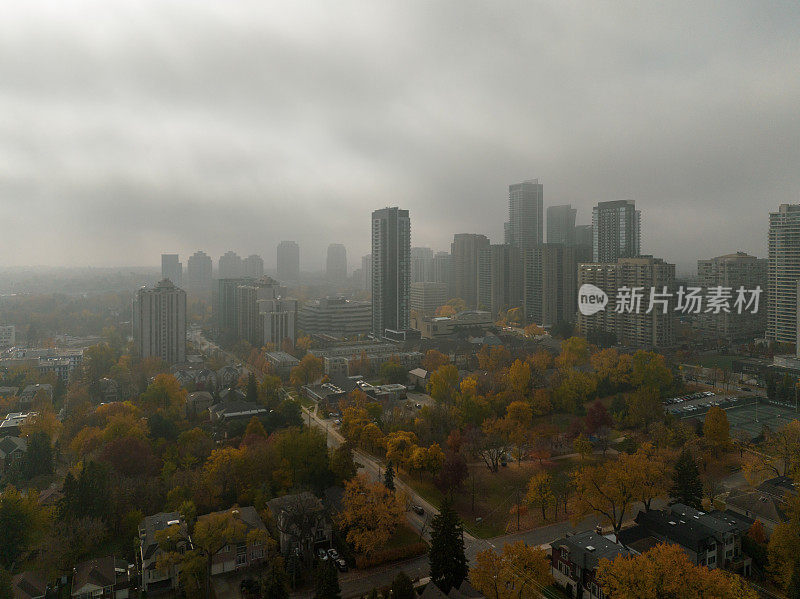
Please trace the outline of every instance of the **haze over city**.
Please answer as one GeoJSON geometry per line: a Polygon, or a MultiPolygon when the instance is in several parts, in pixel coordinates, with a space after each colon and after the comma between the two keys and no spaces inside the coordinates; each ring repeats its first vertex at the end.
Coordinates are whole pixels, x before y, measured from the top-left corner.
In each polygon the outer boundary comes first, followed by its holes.
{"type": "Polygon", "coordinates": [[[570,203],[578,209],[578,224],[591,223],[591,207],[601,201],[631,198],[642,212],[642,251],[676,263],[679,270],[695,270],[696,260],[738,250],[766,257],[767,212],[799,198],[800,78],[800,9],[796,3],[726,2],[724,19],[712,5],[684,2],[655,6],[601,4],[533,6],[529,3],[417,2],[394,4],[350,3],[75,2],[26,2],[7,7],[0,25],[0,156],[2,179],[0,254],[4,266],[158,265],[161,251],[189,255],[200,248],[216,258],[231,248],[243,255],[258,253],[274,268],[276,243],[285,238],[300,242],[302,269],[322,269],[328,243],[345,243],[351,268],[369,251],[369,213],[376,208],[397,204],[411,212],[412,245],[447,250],[455,232],[477,232],[501,244],[510,184],[536,177],[544,184],[544,206],[570,203]]]}

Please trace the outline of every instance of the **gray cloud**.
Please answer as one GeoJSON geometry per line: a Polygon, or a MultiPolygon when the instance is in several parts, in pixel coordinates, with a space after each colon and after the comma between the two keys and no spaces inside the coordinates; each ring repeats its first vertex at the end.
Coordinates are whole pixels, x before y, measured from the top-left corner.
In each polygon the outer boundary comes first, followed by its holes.
{"type": "Polygon", "coordinates": [[[161,251],[261,253],[270,266],[280,239],[298,239],[305,269],[320,266],[328,243],[345,242],[353,265],[369,247],[369,211],[394,204],[411,209],[413,244],[446,249],[454,232],[483,232],[500,241],[508,183],[537,176],[545,183],[545,205],[570,202],[579,208],[579,222],[588,222],[594,202],[631,197],[643,211],[643,249],[690,269],[696,259],[739,249],[765,255],[767,212],[783,202],[797,202],[800,185],[800,77],[800,9],[793,3],[662,4],[483,2],[302,3],[75,0],[71,4],[33,1],[7,9],[0,23],[0,256],[2,264],[156,264],[161,251]]]}

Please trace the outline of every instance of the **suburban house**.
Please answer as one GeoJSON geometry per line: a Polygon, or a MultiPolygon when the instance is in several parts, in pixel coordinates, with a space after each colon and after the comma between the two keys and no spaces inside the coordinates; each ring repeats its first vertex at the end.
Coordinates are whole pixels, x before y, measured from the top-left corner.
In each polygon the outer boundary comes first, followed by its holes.
{"type": "Polygon", "coordinates": [[[264,406],[238,399],[229,399],[213,405],[208,408],[211,421],[216,422],[225,423],[233,420],[244,419],[248,420],[254,416],[266,415],[268,411],[264,406]]]}
{"type": "Polygon", "coordinates": [[[25,440],[21,438],[12,436],[0,437],[0,473],[6,472],[8,468],[12,467],[21,461],[24,457],[27,451],[27,445],[25,440]]]}
{"type": "Polygon", "coordinates": [[[47,589],[47,583],[38,573],[27,571],[16,575],[12,579],[12,588],[15,599],[44,599],[47,589]]]}
{"type": "Polygon", "coordinates": [[[207,391],[199,391],[188,394],[186,406],[186,413],[188,417],[195,418],[206,412],[214,403],[214,400],[211,394],[207,391]]]}
{"type": "Polygon", "coordinates": [[[27,385],[20,394],[18,399],[19,409],[26,409],[33,407],[35,400],[38,400],[46,402],[52,402],[53,396],[53,387],[49,384],[36,384],[27,385]]]}
{"type": "Polygon", "coordinates": [[[749,575],[752,560],[743,554],[741,546],[742,537],[749,527],[746,521],[724,512],[717,511],[706,513],[682,504],[675,504],[663,510],[640,511],[635,518],[636,526],[620,531],[618,540],[624,545],[641,553],[661,542],[665,542],[679,545],[694,564],[706,566],[711,569],[719,567],[749,575]]]}
{"type": "Polygon", "coordinates": [[[266,558],[266,547],[265,543],[267,532],[265,525],[253,506],[235,507],[226,511],[203,515],[198,518],[198,523],[211,516],[228,512],[245,524],[246,529],[241,537],[230,543],[215,554],[212,559],[211,575],[221,574],[263,564],[266,558]],[[254,533],[264,533],[259,535],[254,533]]]}
{"type": "Polygon", "coordinates": [[[4,420],[0,424],[0,437],[7,436],[19,436],[22,424],[30,417],[38,415],[38,412],[13,412],[7,414],[4,420]]]}
{"type": "Polygon", "coordinates": [[[135,580],[134,567],[123,560],[118,560],[111,556],[86,561],[79,564],[74,568],[73,573],[71,597],[75,599],[128,599],[130,588],[135,580]]]}
{"type": "Polygon", "coordinates": [[[425,390],[429,381],[430,373],[426,370],[420,367],[412,369],[408,373],[408,380],[410,385],[422,390],[425,390]]]}
{"type": "Polygon", "coordinates": [[[176,536],[175,543],[179,551],[192,550],[191,541],[189,537],[186,522],[180,514],[175,512],[167,513],[162,512],[145,518],[139,525],[138,529],[139,537],[139,550],[137,557],[141,573],[141,590],[150,593],[154,593],[171,590],[177,588],[178,582],[179,566],[172,566],[167,569],[158,569],[157,564],[158,557],[163,553],[156,535],[160,531],[174,527],[176,536]]]}
{"type": "Polygon", "coordinates": [[[293,551],[301,553],[310,557],[318,547],[330,547],[332,535],[332,528],[329,516],[321,500],[308,491],[298,494],[279,497],[271,500],[267,504],[271,512],[279,534],[280,553],[286,555],[293,551]]]}
{"type": "Polygon", "coordinates": [[[613,535],[605,536],[594,531],[586,531],[581,533],[571,534],[551,543],[552,551],[551,571],[556,583],[571,597],[590,599],[605,599],[605,594],[596,580],[596,570],[602,558],[613,560],[619,555],[628,556],[636,553],[614,540],[613,535]]]}
{"type": "Polygon", "coordinates": [[[767,480],[754,489],[747,490],[737,494],[731,494],[726,500],[727,511],[731,511],[748,518],[760,520],[769,534],[774,530],[775,526],[788,520],[786,511],[787,495],[797,495],[798,490],[791,478],[782,476],[767,480]]]}
{"type": "Polygon", "coordinates": [[[113,379],[105,377],[107,378],[101,378],[98,382],[99,389],[103,404],[104,403],[111,403],[120,401],[120,392],[118,383],[113,379]]]}

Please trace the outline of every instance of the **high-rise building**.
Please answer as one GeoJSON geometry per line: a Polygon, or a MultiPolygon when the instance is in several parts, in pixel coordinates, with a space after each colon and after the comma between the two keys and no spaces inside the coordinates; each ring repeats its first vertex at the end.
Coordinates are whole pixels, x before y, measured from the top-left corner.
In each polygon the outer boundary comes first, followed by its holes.
{"type": "Polygon", "coordinates": [[[361,267],[364,286],[364,289],[368,290],[372,290],[372,255],[370,254],[368,255],[362,256],[361,263],[361,267]]]}
{"type": "Polygon", "coordinates": [[[549,243],[525,250],[524,260],[524,295],[523,299],[526,320],[544,326],[552,326],[562,322],[574,322],[577,306],[577,267],[575,247],[549,243]]]}
{"type": "Polygon", "coordinates": [[[453,263],[454,291],[454,297],[463,299],[469,308],[475,308],[478,304],[478,257],[481,250],[489,247],[490,243],[488,238],[481,234],[459,233],[454,235],[454,239],[451,245],[451,252],[453,263]]]}
{"type": "Polygon", "coordinates": [[[523,285],[522,260],[522,251],[519,247],[507,244],[494,244],[480,250],[478,260],[478,308],[489,311],[493,317],[510,309],[522,306],[522,289],[523,285]]]}
{"type": "Polygon", "coordinates": [[[433,281],[433,259],[434,255],[432,249],[427,247],[411,247],[411,283],[418,282],[433,281]]]}
{"type": "Polygon", "coordinates": [[[767,308],[767,322],[766,337],[779,343],[796,344],[798,319],[797,314],[797,283],[800,278],[800,205],[781,204],[777,212],[770,213],[769,218],[768,249],[767,308]]]}
{"type": "Polygon", "coordinates": [[[209,295],[212,288],[212,267],[213,265],[211,257],[206,254],[202,251],[197,251],[188,259],[187,264],[186,275],[187,283],[186,287],[189,292],[196,294],[209,295]]]}
{"type": "Polygon", "coordinates": [[[578,330],[583,337],[595,333],[613,334],[617,342],[623,345],[644,348],[660,348],[674,345],[675,337],[674,325],[675,315],[672,297],[654,294],[655,299],[662,298],[666,303],[655,302],[652,310],[648,313],[651,290],[658,294],[674,294],[675,276],[675,265],[651,256],[642,256],[634,258],[622,258],[614,263],[587,263],[578,265],[578,287],[589,283],[604,291],[608,297],[608,303],[603,310],[591,315],[578,314],[578,330]],[[641,299],[639,303],[626,301],[628,305],[624,311],[617,311],[618,290],[624,288],[629,290],[640,289],[641,299]]]}
{"type": "Polygon", "coordinates": [[[300,308],[298,327],[305,334],[325,334],[337,337],[348,337],[370,333],[372,326],[372,306],[370,302],[348,300],[343,297],[325,298],[308,302],[300,308]]]}
{"type": "Polygon", "coordinates": [[[577,210],[568,205],[559,205],[547,207],[547,244],[562,244],[568,246],[575,245],[576,226],[575,226],[577,210]]]}
{"type": "Polygon", "coordinates": [[[289,340],[293,346],[296,341],[296,326],[298,310],[298,302],[294,299],[276,299],[258,301],[263,332],[262,337],[265,344],[270,343],[277,349],[281,349],[283,342],[289,340]]]}
{"type": "Polygon", "coordinates": [[[270,277],[265,276],[258,279],[243,277],[232,279],[218,279],[217,284],[217,290],[214,296],[213,307],[217,321],[217,325],[220,331],[237,334],[241,339],[258,341],[258,315],[259,311],[257,305],[259,301],[286,295],[286,288],[270,277]],[[247,287],[252,287],[254,291],[240,291],[247,287]],[[248,311],[245,315],[240,314],[242,310],[248,311]]]}
{"type": "Polygon", "coordinates": [[[169,364],[181,363],[185,362],[186,342],[186,292],[174,285],[169,279],[164,279],[154,287],[138,289],[133,304],[133,335],[138,355],[143,358],[157,357],[169,364]]]}
{"type": "Polygon", "coordinates": [[[410,252],[410,220],[408,211],[394,207],[377,210],[372,213],[372,303],[373,333],[378,336],[383,336],[385,330],[406,330],[409,326],[409,300],[411,267],[410,252]]]}
{"type": "Polygon", "coordinates": [[[410,310],[420,316],[433,315],[440,306],[444,305],[447,301],[447,287],[446,283],[429,282],[412,282],[410,293],[410,310]]]}
{"type": "Polygon", "coordinates": [[[433,281],[439,283],[444,283],[446,286],[448,299],[454,296],[454,281],[453,262],[451,254],[447,252],[438,252],[434,255],[433,262],[433,281]]]}
{"type": "Polygon", "coordinates": [[[258,288],[253,285],[241,285],[236,288],[235,297],[235,316],[237,325],[236,329],[238,338],[249,343],[252,347],[261,347],[263,344],[263,328],[260,317],[258,307],[258,288]]]}
{"type": "MultiPolygon", "coordinates": [[[[738,252],[705,260],[698,260],[698,282],[706,289],[717,287],[730,288],[734,298],[740,286],[747,290],[752,290],[759,286],[765,292],[767,285],[767,259],[760,259],[742,252],[738,252]]],[[[757,337],[763,337],[766,329],[766,309],[761,301],[765,296],[761,295],[758,312],[754,314],[743,310],[741,314],[734,308],[728,312],[712,313],[701,312],[697,317],[698,325],[705,335],[717,338],[726,339],[730,342],[751,340],[757,337]]]]}
{"type": "Polygon", "coordinates": [[[244,276],[244,264],[242,259],[239,255],[232,251],[227,251],[218,261],[218,279],[227,279],[238,278],[244,276]]]}
{"type": "Polygon", "coordinates": [[[247,277],[258,278],[262,277],[264,274],[264,261],[259,255],[253,254],[244,259],[243,264],[243,275],[247,277]]]}
{"type": "Polygon", "coordinates": [[[509,186],[509,218],[505,231],[505,243],[522,249],[538,245],[544,242],[543,231],[543,187],[537,179],[533,179],[509,186]]]}
{"type": "Polygon", "coordinates": [[[345,246],[341,244],[335,243],[329,245],[327,250],[326,271],[327,280],[334,282],[342,282],[346,280],[347,276],[347,256],[345,246]]]}
{"type": "Polygon", "coordinates": [[[575,246],[588,246],[591,250],[593,243],[593,227],[590,223],[589,225],[576,225],[574,229],[575,233],[575,246]]]}
{"type": "Polygon", "coordinates": [[[182,277],[183,273],[182,264],[179,260],[179,254],[161,254],[162,266],[162,279],[167,279],[173,282],[174,285],[178,286],[182,286],[182,277]]]}
{"type": "Polygon", "coordinates": [[[640,211],[635,209],[635,202],[631,200],[619,200],[598,203],[593,209],[592,223],[593,237],[593,262],[616,262],[619,258],[639,256],[641,252],[640,243],[640,211]]]}
{"type": "Polygon", "coordinates": [[[0,347],[10,347],[15,345],[16,341],[16,332],[15,325],[0,325],[0,347]]]}
{"type": "Polygon", "coordinates": [[[277,276],[280,281],[295,281],[299,280],[300,264],[300,246],[294,241],[281,241],[277,247],[277,276]]]}

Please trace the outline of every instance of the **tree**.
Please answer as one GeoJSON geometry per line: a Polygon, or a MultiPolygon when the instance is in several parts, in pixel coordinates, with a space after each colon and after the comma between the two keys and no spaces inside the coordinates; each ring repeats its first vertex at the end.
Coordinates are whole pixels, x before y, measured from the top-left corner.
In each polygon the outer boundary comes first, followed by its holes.
{"type": "Polygon", "coordinates": [[[257,402],[259,394],[258,391],[258,384],[254,373],[250,372],[247,378],[245,400],[253,403],[257,402]]]}
{"type": "Polygon", "coordinates": [[[311,383],[318,380],[324,374],[324,365],[322,359],[317,357],[312,354],[306,354],[301,360],[299,364],[291,370],[290,377],[290,384],[296,387],[300,387],[311,383]]]}
{"type": "Polygon", "coordinates": [[[340,445],[332,452],[330,460],[330,469],[337,481],[341,483],[354,477],[357,473],[357,469],[353,457],[352,446],[347,442],[340,445]]]}
{"type": "Polygon", "coordinates": [[[137,404],[146,414],[152,414],[159,413],[171,419],[179,417],[185,407],[188,395],[186,389],[182,388],[177,379],[172,374],[158,374],[152,383],[148,386],[146,391],[139,396],[137,404]]]}
{"type": "Polygon", "coordinates": [[[724,571],[720,568],[709,570],[706,566],[692,564],[680,546],[673,544],[660,544],[640,555],[632,557],[619,555],[612,561],[605,558],[601,559],[597,572],[597,577],[606,595],[618,599],[702,599],[712,597],[722,599],[755,599],[759,596],[739,577],[724,571]]]}
{"type": "Polygon", "coordinates": [[[44,431],[37,431],[28,437],[28,449],[23,462],[23,474],[27,480],[36,476],[53,474],[53,450],[49,436],[44,431]]]}
{"type": "Polygon", "coordinates": [[[663,416],[663,407],[658,392],[654,388],[648,387],[642,387],[627,396],[625,402],[630,423],[635,426],[641,426],[647,431],[652,423],[663,416]]]}
{"type": "Polygon", "coordinates": [[[484,421],[475,447],[475,451],[483,460],[487,468],[491,472],[495,473],[499,471],[499,465],[509,448],[510,444],[510,429],[508,421],[503,419],[491,418],[484,421]]]}
{"type": "Polygon", "coordinates": [[[394,469],[391,460],[386,464],[387,466],[384,475],[384,485],[387,489],[391,491],[395,491],[394,476],[394,469]]]}
{"type": "Polygon", "coordinates": [[[613,420],[603,403],[597,400],[588,407],[584,421],[586,432],[591,435],[603,427],[609,427],[613,424],[613,420]]]}
{"type": "Polygon", "coordinates": [[[631,366],[631,384],[636,388],[647,388],[653,390],[660,397],[672,385],[673,379],[672,372],[666,364],[664,356],[658,353],[639,350],[632,355],[631,366]]]}
{"type": "Polygon", "coordinates": [[[785,511],[788,517],[787,521],[781,523],[775,526],[769,540],[768,549],[769,570],[774,578],[785,590],[789,590],[794,573],[797,558],[800,554],[800,497],[791,495],[788,499],[785,511]]]}
{"type": "Polygon", "coordinates": [[[451,494],[462,486],[468,474],[468,467],[465,458],[460,452],[449,449],[444,453],[444,461],[441,469],[436,479],[436,485],[444,494],[451,494]]]}
{"type": "Polygon", "coordinates": [[[530,385],[531,379],[531,372],[530,367],[527,363],[517,359],[509,368],[508,374],[506,378],[507,386],[508,390],[517,398],[521,398],[526,395],[530,385]]]}
{"type": "Polygon", "coordinates": [[[260,579],[260,583],[263,599],[288,599],[289,595],[288,582],[283,559],[279,555],[270,561],[260,579]]]}
{"type": "Polygon", "coordinates": [[[573,443],[573,447],[576,453],[580,454],[581,461],[590,456],[591,456],[593,450],[593,446],[591,442],[581,433],[574,439],[573,443]]]}
{"type": "Polygon", "coordinates": [[[565,370],[586,364],[589,359],[589,352],[588,343],[585,338],[572,336],[561,342],[561,352],[555,360],[556,367],[562,370],[565,370]]]}
{"type": "Polygon", "coordinates": [[[346,540],[353,545],[356,551],[369,554],[384,547],[404,518],[403,509],[392,492],[380,483],[370,483],[364,475],[359,475],[346,483],[343,499],[343,508],[339,518],[340,525],[346,532],[346,540]]]}
{"type": "Polygon", "coordinates": [[[4,568],[0,566],[0,599],[14,599],[14,594],[11,574],[4,568]]]}
{"type": "Polygon", "coordinates": [[[38,505],[38,493],[32,490],[27,491],[25,495],[12,486],[8,486],[0,494],[0,550],[0,567],[9,568],[13,565],[24,551],[30,548],[46,527],[48,518],[46,513],[42,507],[38,505]]]}
{"type": "Polygon", "coordinates": [[[411,579],[401,570],[394,579],[391,586],[392,595],[392,599],[416,599],[416,594],[411,579]]]}
{"type": "Polygon", "coordinates": [[[637,482],[622,454],[617,461],[612,461],[592,466],[584,466],[573,473],[573,480],[575,487],[573,507],[573,516],[577,521],[584,516],[595,514],[612,526],[614,532],[618,533],[621,528],[625,515],[636,498],[637,482]]]}
{"type": "Polygon", "coordinates": [[[431,519],[431,541],[429,553],[430,571],[431,579],[445,595],[454,587],[458,588],[463,580],[467,577],[468,569],[465,553],[463,534],[463,525],[449,498],[445,498],[440,508],[440,512],[431,519]]]}
{"type": "Polygon", "coordinates": [[[450,363],[449,357],[435,349],[429,349],[426,353],[421,362],[422,368],[429,372],[434,372],[441,367],[450,363]]]}
{"type": "Polygon", "coordinates": [[[675,464],[672,476],[672,486],[670,490],[670,494],[673,499],[679,502],[698,510],[702,509],[702,505],[703,487],[697,464],[692,455],[689,451],[684,449],[679,456],[675,464]]]}
{"type": "Polygon", "coordinates": [[[332,560],[321,560],[318,565],[315,573],[314,582],[315,591],[314,595],[314,599],[340,599],[341,595],[341,591],[338,579],[338,575],[332,560]]]}
{"type": "Polygon", "coordinates": [[[716,406],[712,406],[707,412],[703,427],[703,433],[705,438],[716,451],[728,448],[730,444],[730,428],[726,411],[720,407],[716,406]]]}
{"type": "Polygon", "coordinates": [[[392,384],[405,382],[407,375],[407,371],[405,367],[396,360],[390,360],[383,363],[380,368],[380,376],[385,381],[392,384]]]}
{"type": "Polygon", "coordinates": [[[488,599],[537,599],[541,596],[541,589],[552,583],[549,559],[543,550],[534,546],[528,546],[522,541],[505,544],[500,555],[490,548],[482,551],[476,555],[476,564],[470,570],[470,579],[475,587],[488,599]]]}
{"type": "Polygon", "coordinates": [[[552,479],[548,473],[543,470],[538,470],[531,478],[528,485],[526,497],[526,502],[533,506],[541,509],[542,520],[546,521],[546,511],[549,506],[553,504],[555,500],[552,488],[552,479]]]}
{"type": "Polygon", "coordinates": [[[453,404],[458,394],[459,386],[458,370],[453,364],[446,364],[438,368],[431,376],[428,385],[428,392],[434,400],[447,404],[453,404]]]}

